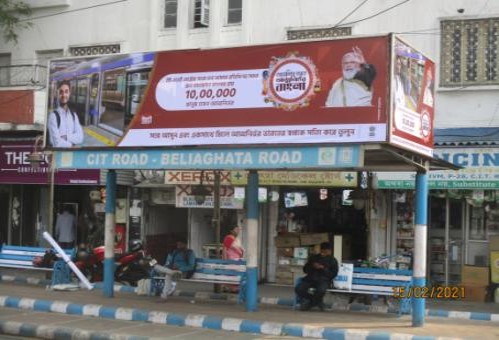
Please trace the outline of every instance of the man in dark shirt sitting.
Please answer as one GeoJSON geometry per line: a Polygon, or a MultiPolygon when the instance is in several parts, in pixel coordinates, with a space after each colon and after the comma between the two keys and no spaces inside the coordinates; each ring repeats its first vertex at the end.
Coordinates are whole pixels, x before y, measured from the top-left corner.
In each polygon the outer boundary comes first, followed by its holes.
{"type": "Polygon", "coordinates": [[[325,242],[320,245],[320,253],[312,255],[308,260],[303,269],[303,272],[307,274],[297,286],[296,285],[295,291],[301,301],[301,310],[309,310],[316,305],[322,312],[324,308],[323,298],[332,281],[336,276],[338,272],[338,262],[332,255],[331,243],[325,242]]]}

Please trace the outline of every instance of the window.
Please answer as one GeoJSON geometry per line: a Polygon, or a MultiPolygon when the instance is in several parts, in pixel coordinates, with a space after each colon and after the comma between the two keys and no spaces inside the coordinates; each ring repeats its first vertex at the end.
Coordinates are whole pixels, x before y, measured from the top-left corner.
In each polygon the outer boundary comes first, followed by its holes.
{"type": "Polygon", "coordinates": [[[441,22],[441,73],[440,82],[441,86],[448,86],[499,85],[499,76],[498,72],[499,64],[498,54],[499,50],[498,42],[499,38],[499,18],[491,18],[487,19],[460,20],[444,21],[441,22]]]}
{"type": "Polygon", "coordinates": [[[228,0],[228,9],[227,24],[241,24],[242,20],[242,0],[228,0]]]}
{"type": "Polygon", "coordinates": [[[164,3],[164,28],[176,28],[177,26],[177,11],[178,1],[176,0],[165,0],[164,3]]]}
{"type": "Polygon", "coordinates": [[[343,36],[351,36],[351,27],[337,27],[335,28],[330,28],[308,29],[295,29],[287,31],[287,39],[290,40],[317,39],[326,38],[331,38],[343,36]]]}
{"type": "Polygon", "coordinates": [[[195,0],[194,3],[194,23],[193,27],[196,28],[205,28],[209,26],[209,0],[195,0]]]}

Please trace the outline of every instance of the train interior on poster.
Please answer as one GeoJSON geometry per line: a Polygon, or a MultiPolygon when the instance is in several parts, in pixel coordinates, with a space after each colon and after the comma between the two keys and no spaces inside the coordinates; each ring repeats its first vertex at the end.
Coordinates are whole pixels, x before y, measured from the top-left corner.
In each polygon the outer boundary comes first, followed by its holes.
{"type": "Polygon", "coordinates": [[[60,64],[54,63],[56,69],[52,73],[49,86],[49,113],[58,106],[57,85],[61,80],[69,80],[71,87],[71,93],[69,105],[72,110],[76,112],[83,127],[90,127],[102,129],[116,136],[122,136],[126,128],[134,116],[145,94],[153,61],[153,55],[148,54],[126,55],[109,56],[88,60],[77,59],[60,64]]]}

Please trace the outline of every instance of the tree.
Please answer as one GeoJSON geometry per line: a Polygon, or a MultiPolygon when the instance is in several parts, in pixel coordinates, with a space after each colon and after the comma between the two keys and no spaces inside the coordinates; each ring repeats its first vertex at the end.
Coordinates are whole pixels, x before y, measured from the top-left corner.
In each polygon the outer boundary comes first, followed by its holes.
{"type": "Polygon", "coordinates": [[[6,42],[11,42],[17,43],[18,37],[18,31],[24,29],[31,27],[31,23],[24,20],[23,17],[31,15],[31,8],[26,4],[21,1],[13,0],[0,0],[0,27],[3,32],[3,37],[6,42]]]}

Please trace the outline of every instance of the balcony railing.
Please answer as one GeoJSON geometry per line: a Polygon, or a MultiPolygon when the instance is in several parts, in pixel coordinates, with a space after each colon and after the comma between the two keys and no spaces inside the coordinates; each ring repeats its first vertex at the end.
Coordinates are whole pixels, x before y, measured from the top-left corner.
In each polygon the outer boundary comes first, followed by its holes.
{"type": "Polygon", "coordinates": [[[47,77],[47,67],[42,65],[11,65],[7,66],[0,66],[0,87],[32,86],[45,86],[47,77]]]}

